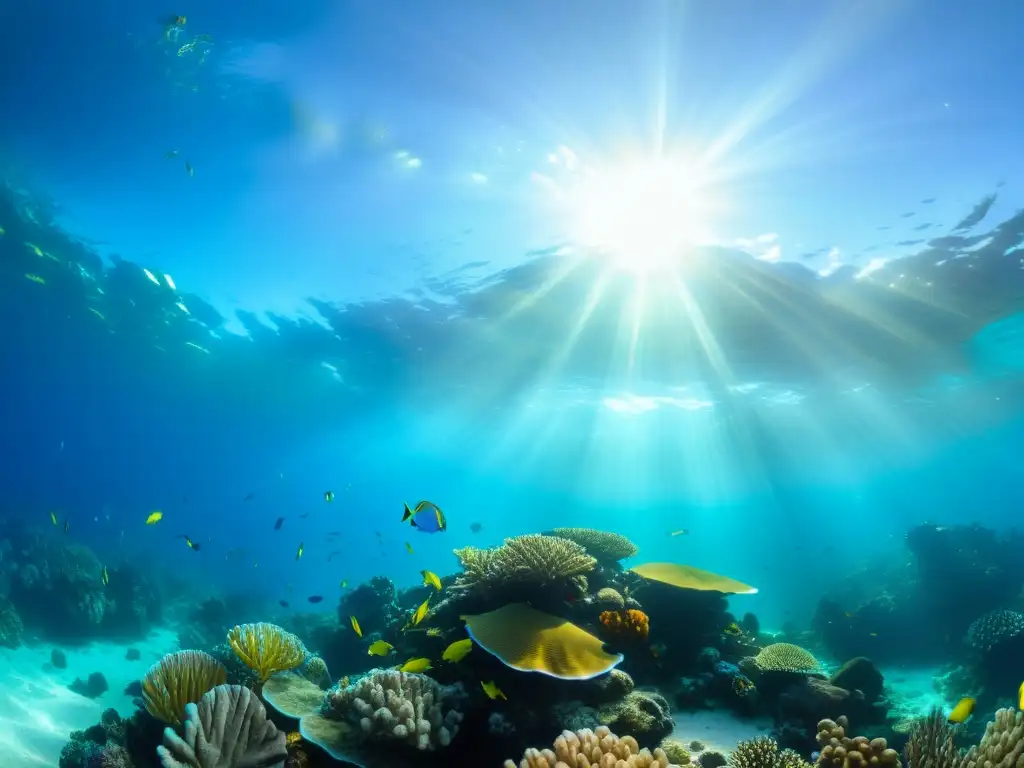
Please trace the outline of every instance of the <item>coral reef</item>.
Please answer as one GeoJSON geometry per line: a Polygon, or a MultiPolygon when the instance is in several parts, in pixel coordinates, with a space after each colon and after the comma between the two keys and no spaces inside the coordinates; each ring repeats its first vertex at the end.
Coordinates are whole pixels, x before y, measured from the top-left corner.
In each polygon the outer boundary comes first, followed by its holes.
{"type": "Polygon", "coordinates": [[[20,617],[14,605],[5,597],[0,597],[0,646],[11,648],[18,648],[21,644],[24,628],[20,617]]]}
{"type": "Polygon", "coordinates": [[[664,752],[670,764],[676,766],[685,766],[691,764],[691,756],[687,746],[677,739],[666,738],[659,744],[659,748],[664,752]]]}
{"type": "Polygon", "coordinates": [[[670,705],[664,697],[655,691],[643,690],[634,690],[618,701],[602,706],[598,712],[600,722],[613,730],[630,733],[642,744],[656,744],[671,733],[674,727],[670,705]]]}
{"type": "Polygon", "coordinates": [[[564,766],[570,768],[669,768],[670,764],[665,752],[658,747],[652,752],[640,748],[636,740],[630,736],[617,737],[609,728],[602,726],[593,731],[586,729],[575,732],[566,730],[554,742],[553,749],[527,749],[519,763],[509,760],[505,761],[504,768],[552,768],[564,766]]]}
{"type": "Polygon", "coordinates": [[[297,637],[274,624],[262,622],[254,624],[237,625],[228,632],[228,641],[233,651],[248,667],[256,672],[260,683],[264,682],[274,673],[293,669],[304,662],[307,654],[303,645],[297,637]]]}
{"type": "Polygon", "coordinates": [[[948,722],[940,708],[931,711],[927,717],[917,719],[909,730],[909,738],[903,750],[903,761],[911,768],[955,768],[960,761],[960,755],[953,742],[954,729],[948,722]]]}
{"type": "Polygon", "coordinates": [[[754,665],[762,672],[781,672],[797,674],[816,674],[820,672],[820,665],[815,657],[811,653],[800,647],[789,643],[775,643],[762,648],[754,658],[754,665]]]}
{"type": "Polygon", "coordinates": [[[570,528],[556,528],[545,534],[573,541],[582,546],[590,556],[603,563],[616,563],[621,560],[637,555],[638,549],[635,544],[626,537],[620,534],[587,528],[570,528]]]}
{"type": "Polygon", "coordinates": [[[600,614],[599,621],[608,637],[621,641],[647,640],[649,633],[649,620],[647,615],[642,611],[634,609],[629,609],[624,611],[605,611],[600,614]]]}
{"type": "Polygon", "coordinates": [[[248,689],[240,686],[220,685],[204,694],[198,704],[189,703],[185,710],[184,738],[180,737],[170,728],[165,729],[163,744],[156,748],[163,768],[232,768],[236,766],[263,766],[267,768],[282,768],[287,754],[285,733],[267,719],[265,708],[257,696],[248,689]]]}
{"type": "Polygon", "coordinates": [[[210,655],[200,651],[182,650],[165,656],[147,671],[142,681],[143,699],[146,710],[153,716],[171,725],[180,725],[184,716],[186,705],[197,702],[207,692],[225,682],[227,675],[225,668],[210,655]]]}
{"type": "Polygon", "coordinates": [[[458,731],[463,715],[456,705],[462,695],[461,688],[444,687],[425,675],[389,670],[375,670],[346,687],[336,686],[328,694],[325,706],[325,715],[357,724],[369,739],[401,741],[420,750],[432,750],[448,746],[458,731]]]}
{"type": "Polygon", "coordinates": [[[301,673],[309,680],[321,688],[325,690],[331,686],[331,679],[328,668],[325,661],[319,655],[310,655],[301,667],[301,673]]]}
{"type": "Polygon", "coordinates": [[[599,606],[614,610],[622,610],[625,606],[625,601],[623,595],[617,590],[611,587],[603,587],[597,591],[592,600],[599,606]]]}
{"type": "Polygon", "coordinates": [[[869,659],[865,657],[856,657],[845,662],[832,676],[829,681],[831,685],[851,691],[860,690],[868,704],[878,700],[882,695],[884,687],[884,677],[875,664],[869,659]]]}
{"type": "Polygon", "coordinates": [[[494,549],[484,550],[468,547],[453,551],[463,567],[463,572],[458,575],[452,587],[454,591],[475,591],[507,586],[511,583],[525,582],[542,585],[590,572],[598,562],[580,544],[560,537],[530,534],[506,539],[502,545],[494,549]]]}
{"type": "MultiPolygon", "coordinates": [[[[1014,768],[1020,764],[1024,753],[1024,712],[1007,709],[1000,709],[995,714],[993,721],[989,722],[980,743],[972,747],[963,757],[959,768],[1014,768]]],[[[916,764],[911,768],[920,768],[916,764]]]]}
{"type": "Polygon", "coordinates": [[[1002,609],[996,609],[988,612],[972,622],[968,629],[966,636],[969,644],[978,651],[987,652],[1011,640],[1024,633],[1024,614],[1014,611],[1002,609]]]}
{"type": "Polygon", "coordinates": [[[832,766],[844,768],[863,768],[869,765],[887,768],[902,768],[899,753],[889,747],[884,737],[871,740],[861,736],[852,738],[845,736],[849,721],[844,717],[840,717],[835,720],[825,719],[818,723],[817,741],[821,748],[817,763],[818,768],[828,768],[832,766]]]}

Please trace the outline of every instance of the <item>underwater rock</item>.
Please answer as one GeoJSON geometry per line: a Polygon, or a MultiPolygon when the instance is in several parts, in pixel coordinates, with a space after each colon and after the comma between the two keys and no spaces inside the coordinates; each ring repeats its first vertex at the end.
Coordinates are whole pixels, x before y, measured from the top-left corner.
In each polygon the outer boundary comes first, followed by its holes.
{"type": "Polygon", "coordinates": [[[728,764],[728,760],[724,754],[716,750],[706,750],[701,752],[697,758],[697,762],[700,768],[722,768],[728,764]]]}
{"type": "Polygon", "coordinates": [[[108,690],[109,687],[104,675],[100,672],[94,672],[89,675],[87,681],[83,681],[78,677],[67,687],[72,691],[84,697],[93,699],[98,697],[108,690]]]}
{"type": "Polygon", "coordinates": [[[57,648],[51,649],[50,659],[51,663],[55,669],[65,669],[67,666],[67,658],[65,652],[57,648]]]}
{"type": "Polygon", "coordinates": [[[597,728],[601,724],[597,710],[586,706],[580,700],[570,700],[551,704],[548,718],[551,722],[560,724],[562,728],[574,731],[597,728]]]}
{"type": "Polygon", "coordinates": [[[674,728],[669,702],[660,694],[654,690],[638,690],[633,691],[621,700],[601,707],[597,714],[601,724],[624,733],[629,733],[643,745],[655,745],[672,732],[674,728]]]}
{"type": "Polygon", "coordinates": [[[492,712],[488,718],[488,732],[499,737],[506,737],[516,732],[516,725],[506,717],[503,713],[497,712],[492,712]]]}
{"type": "Polygon", "coordinates": [[[881,697],[884,689],[884,678],[882,674],[871,660],[865,657],[856,657],[847,661],[833,675],[830,680],[830,684],[850,691],[861,690],[867,703],[873,703],[881,697]]]}
{"type": "Polygon", "coordinates": [[[862,724],[878,720],[872,713],[872,707],[860,691],[851,691],[831,684],[827,681],[814,677],[807,677],[793,683],[783,690],[778,699],[778,705],[781,718],[785,721],[805,726],[824,719],[834,719],[846,714],[862,724]]]}

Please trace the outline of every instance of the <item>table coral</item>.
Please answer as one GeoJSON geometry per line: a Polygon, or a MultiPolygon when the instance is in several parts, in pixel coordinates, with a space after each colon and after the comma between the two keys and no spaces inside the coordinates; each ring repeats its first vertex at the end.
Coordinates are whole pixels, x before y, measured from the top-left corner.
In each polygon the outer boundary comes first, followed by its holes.
{"type": "Polygon", "coordinates": [[[812,654],[799,646],[787,643],[775,643],[765,647],[753,658],[753,662],[757,669],[763,672],[784,672],[798,674],[815,674],[820,672],[820,665],[812,654]]]}
{"type": "MultiPolygon", "coordinates": [[[[617,737],[608,727],[602,726],[593,731],[586,729],[575,732],[566,730],[554,742],[553,749],[527,749],[518,764],[518,768],[604,768],[670,768],[671,764],[663,750],[657,747],[653,752],[640,748],[636,740],[630,736],[617,737]]],[[[517,762],[506,760],[503,768],[517,768],[517,762]]]]}
{"type": "Polygon", "coordinates": [[[389,670],[374,670],[353,684],[345,687],[336,687],[329,692],[326,705],[335,716],[358,724],[367,737],[403,741],[420,750],[431,750],[447,746],[457,733],[463,717],[462,712],[454,705],[461,696],[461,688],[457,686],[444,687],[426,675],[389,670]]]}
{"type": "Polygon", "coordinates": [[[868,765],[881,768],[902,768],[899,753],[889,748],[884,738],[868,739],[862,736],[851,738],[845,735],[848,724],[846,717],[839,717],[836,721],[825,719],[818,723],[816,739],[821,748],[817,763],[818,768],[828,768],[832,766],[844,768],[861,768],[868,765]]]}

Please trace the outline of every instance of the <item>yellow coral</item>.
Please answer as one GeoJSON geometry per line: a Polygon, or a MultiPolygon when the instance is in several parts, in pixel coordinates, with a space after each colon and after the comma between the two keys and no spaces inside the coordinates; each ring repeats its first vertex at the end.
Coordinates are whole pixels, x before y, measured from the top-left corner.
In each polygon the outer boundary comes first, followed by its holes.
{"type": "Polygon", "coordinates": [[[769,672],[816,673],[820,671],[820,665],[816,659],[811,653],[800,647],[789,643],[775,643],[762,648],[754,659],[754,663],[760,671],[769,672]]]}
{"type": "Polygon", "coordinates": [[[637,555],[638,549],[635,544],[626,537],[620,534],[587,528],[570,528],[556,528],[552,530],[553,535],[572,541],[584,547],[588,553],[599,560],[608,561],[617,561],[637,555]]]}
{"type": "MultiPolygon", "coordinates": [[[[554,742],[553,749],[528,749],[518,764],[518,768],[552,768],[556,766],[570,766],[574,768],[604,768],[611,766],[618,768],[670,768],[670,763],[664,751],[657,747],[652,754],[648,749],[640,749],[635,739],[630,736],[617,737],[606,726],[600,726],[596,730],[584,729],[574,732],[566,730],[554,742]]],[[[506,760],[503,768],[517,768],[515,761],[506,760]]]]}
{"type": "Polygon", "coordinates": [[[237,625],[228,632],[228,643],[239,659],[258,674],[260,683],[266,682],[269,677],[275,673],[293,669],[303,663],[307,653],[300,640],[292,634],[273,624],[262,623],[237,625]]]}
{"type": "Polygon", "coordinates": [[[183,650],[166,655],[146,672],[142,682],[143,701],[147,711],[156,718],[173,725],[180,725],[183,721],[186,704],[198,702],[205,693],[226,682],[227,672],[224,666],[211,656],[203,652],[194,650],[183,650]]]}

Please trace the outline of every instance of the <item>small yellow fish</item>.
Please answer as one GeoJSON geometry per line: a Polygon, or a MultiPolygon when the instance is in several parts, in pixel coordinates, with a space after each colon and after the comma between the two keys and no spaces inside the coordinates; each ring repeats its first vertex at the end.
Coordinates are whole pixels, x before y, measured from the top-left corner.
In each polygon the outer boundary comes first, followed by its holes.
{"type": "Polygon", "coordinates": [[[967,697],[963,697],[953,709],[948,717],[949,724],[960,724],[969,720],[973,712],[976,702],[975,698],[967,697]]]}
{"type": "Polygon", "coordinates": [[[392,645],[382,640],[377,640],[368,647],[368,655],[379,656],[385,656],[391,653],[395,649],[392,645]]]}
{"type": "Polygon", "coordinates": [[[105,586],[109,584],[109,576],[108,571],[106,566],[103,566],[101,573],[101,583],[105,586]]]}
{"type": "Polygon", "coordinates": [[[362,637],[362,631],[358,621],[354,615],[350,617],[350,621],[352,628],[357,635],[357,636],[362,637]]]}
{"type": "Polygon", "coordinates": [[[674,537],[682,535],[688,535],[689,531],[686,529],[681,529],[670,532],[670,537],[674,537]]]}
{"type": "Polygon", "coordinates": [[[156,510],[149,514],[145,521],[145,525],[153,525],[159,522],[163,519],[163,515],[162,511],[156,510]]]}
{"type": "Polygon", "coordinates": [[[442,654],[442,660],[455,663],[460,661],[471,652],[474,643],[470,637],[451,643],[442,654]]]}
{"type": "Polygon", "coordinates": [[[482,688],[488,697],[493,700],[499,698],[507,700],[506,696],[496,684],[492,681],[485,682],[481,681],[482,688]]]}
{"type": "Polygon", "coordinates": [[[432,586],[439,591],[442,589],[442,585],[438,576],[434,573],[424,569],[421,573],[424,586],[432,586]]]}
{"type": "Polygon", "coordinates": [[[399,669],[401,672],[408,673],[421,673],[433,668],[428,658],[420,657],[406,661],[399,669]]]}
{"type": "Polygon", "coordinates": [[[443,631],[439,628],[435,627],[427,628],[426,635],[429,637],[443,637],[443,631]]]}
{"type": "Polygon", "coordinates": [[[25,246],[34,253],[37,257],[43,257],[44,253],[38,245],[28,242],[24,242],[25,246]]]}
{"type": "Polygon", "coordinates": [[[191,549],[195,551],[200,551],[201,545],[192,541],[188,535],[183,534],[179,537],[184,539],[187,546],[191,549]]]}
{"type": "Polygon", "coordinates": [[[295,558],[296,562],[303,556],[304,550],[304,543],[300,542],[295,558]]]}
{"type": "Polygon", "coordinates": [[[32,273],[27,273],[23,276],[31,281],[41,285],[45,285],[46,283],[45,279],[39,275],[32,273]]]}
{"type": "Polygon", "coordinates": [[[1024,682],[1022,682],[1018,690],[1018,709],[1024,709],[1024,682]]]}
{"type": "Polygon", "coordinates": [[[414,550],[412,546],[409,542],[405,542],[405,546],[407,550],[410,554],[414,554],[414,550]]]}
{"type": "Polygon", "coordinates": [[[417,626],[426,616],[429,610],[429,606],[430,598],[428,597],[416,610],[410,621],[410,626],[417,626]]]}
{"type": "Polygon", "coordinates": [[[50,514],[50,518],[52,523],[55,527],[58,526],[58,519],[55,513],[56,512],[51,511],[50,514]]]}

